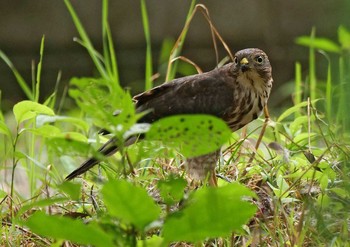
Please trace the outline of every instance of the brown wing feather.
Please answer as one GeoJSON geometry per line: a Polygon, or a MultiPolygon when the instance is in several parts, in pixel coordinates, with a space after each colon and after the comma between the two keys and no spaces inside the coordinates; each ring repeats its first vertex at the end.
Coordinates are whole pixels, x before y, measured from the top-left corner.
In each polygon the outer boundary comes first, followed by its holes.
{"type": "Polygon", "coordinates": [[[228,75],[229,66],[225,66],[221,68],[213,70],[209,72],[198,75],[176,79],[168,83],[164,84],[149,91],[135,96],[137,112],[149,110],[152,111],[139,120],[142,122],[146,122],[150,123],[167,116],[182,114],[207,114],[214,115],[223,119],[226,113],[232,109],[234,102],[233,83],[235,79],[228,75]]]}

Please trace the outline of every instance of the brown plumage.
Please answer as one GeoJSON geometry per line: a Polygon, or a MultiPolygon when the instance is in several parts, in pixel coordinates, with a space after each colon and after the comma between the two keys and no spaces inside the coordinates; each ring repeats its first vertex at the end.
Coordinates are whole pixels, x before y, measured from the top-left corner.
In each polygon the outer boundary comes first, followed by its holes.
{"type": "MultiPolygon", "coordinates": [[[[269,97],[273,81],[271,72],[272,72],[271,66],[267,56],[262,50],[254,48],[240,50],[235,54],[234,61],[224,66],[205,73],[179,78],[166,83],[138,95],[134,96],[136,112],[151,111],[140,119],[138,123],[151,123],[161,118],[168,116],[182,114],[206,114],[213,115],[222,119],[228,124],[232,131],[236,131],[261,115],[269,97]]],[[[219,155],[219,151],[187,160],[188,170],[191,176],[197,179],[204,179],[209,173],[214,174],[215,166],[219,155]]],[[[96,158],[91,158],[83,163],[80,167],[67,176],[67,180],[72,179],[88,170],[99,162],[96,158]]],[[[114,139],[112,138],[98,150],[104,155],[107,156],[114,154],[118,149],[114,139]]],[[[136,141],[137,137],[132,137],[125,141],[125,146],[130,145],[136,141]]],[[[216,178],[212,176],[212,181],[216,178]]]]}

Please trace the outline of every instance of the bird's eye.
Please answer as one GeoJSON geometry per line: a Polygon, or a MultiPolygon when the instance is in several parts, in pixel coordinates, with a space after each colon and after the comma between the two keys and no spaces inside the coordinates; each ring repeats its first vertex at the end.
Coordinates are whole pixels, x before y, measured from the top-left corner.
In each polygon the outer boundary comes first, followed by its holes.
{"type": "Polygon", "coordinates": [[[236,56],[234,59],[234,64],[237,65],[238,64],[238,60],[236,56]]]}
{"type": "Polygon", "coordinates": [[[258,64],[262,64],[264,60],[262,56],[258,55],[260,56],[256,56],[255,59],[255,60],[258,64]]]}

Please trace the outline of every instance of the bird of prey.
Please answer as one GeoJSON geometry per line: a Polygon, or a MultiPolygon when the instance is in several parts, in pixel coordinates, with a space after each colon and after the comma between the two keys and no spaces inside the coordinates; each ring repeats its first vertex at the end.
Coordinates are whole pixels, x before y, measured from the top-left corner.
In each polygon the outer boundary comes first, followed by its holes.
{"type": "MultiPolygon", "coordinates": [[[[255,119],[262,114],[263,110],[267,103],[273,83],[272,70],[268,57],[262,50],[255,48],[248,48],[237,52],[234,57],[233,62],[205,73],[188,76],[172,80],[140,94],[134,96],[136,112],[142,112],[146,111],[149,112],[137,121],[140,123],[152,123],[164,117],[182,114],[207,114],[215,116],[225,121],[232,131],[236,131],[255,119]]],[[[187,170],[192,178],[202,180],[209,176],[209,184],[216,184],[215,171],[215,167],[219,157],[219,149],[215,152],[197,157],[186,159],[187,170]]],[[[70,180],[83,173],[99,163],[98,158],[91,158],[86,161],[78,168],[68,175],[65,179],[70,180]]],[[[115,138],[111,138],[98,151],[106,156],[114,154],[118,149],[115,138]]],[[[135,136],[125,140],[125,147],[138,140],[135,136]]]]}

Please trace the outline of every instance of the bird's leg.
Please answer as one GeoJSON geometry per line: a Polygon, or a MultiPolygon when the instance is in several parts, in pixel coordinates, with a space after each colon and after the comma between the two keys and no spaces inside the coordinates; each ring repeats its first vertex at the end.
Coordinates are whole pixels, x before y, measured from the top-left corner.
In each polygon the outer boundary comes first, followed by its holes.
{"type": "Polygon", "coordinates": [[[220,149],[211,153],[191,158],[187,158],[186,162],[187,170],[190,176],[196,180],[199,180],[203,182],[207,183],[207,181],[210,186],[217,186],[217,182],[215,170],[216,165],[219,159],[220,153],[220,149]]]}
{"type": "Polygon", "coordinates": [[[261,142],[262,138],[264,135],[269,119],[270,119],[268,109],[266,105],[264,108],[264,113],[265,119],[264,123],[262,127],[262,129],[258,138],[257,142],[255,146],[255,150],[252,154],[248,162],[249,163],[250,163],[254,160],[255,154],[257,151],[261,142]]]}
{"type": "Polygon", "coordinates": [[[134,176],[136,173],[134,169],[133,165],[127,151],[125,153],[126,157],[129,167],[130,171],[129,172],[134,176]]]}
{"type": "Polygon", "coordinates": [[[213,187],[217,187],[218,186],[217,181],[216,175],[215,168],[213,170],[209,172],[209,182],[208,180],[209,185],[213,187]]]}
{"type": "Polygon", "coordinates": [[[209,168],[209,181],[208,179],[209,186],[216,187],[218,187],[218,183],[217,176],[215,171],[216,165],[217,167],[218,162],[220,162],[221,149],[215,151],[212,158],[213,158],[211,162],[215,163],[214,164],[214,168],[213,166],[210,170],[209,168]]]}

